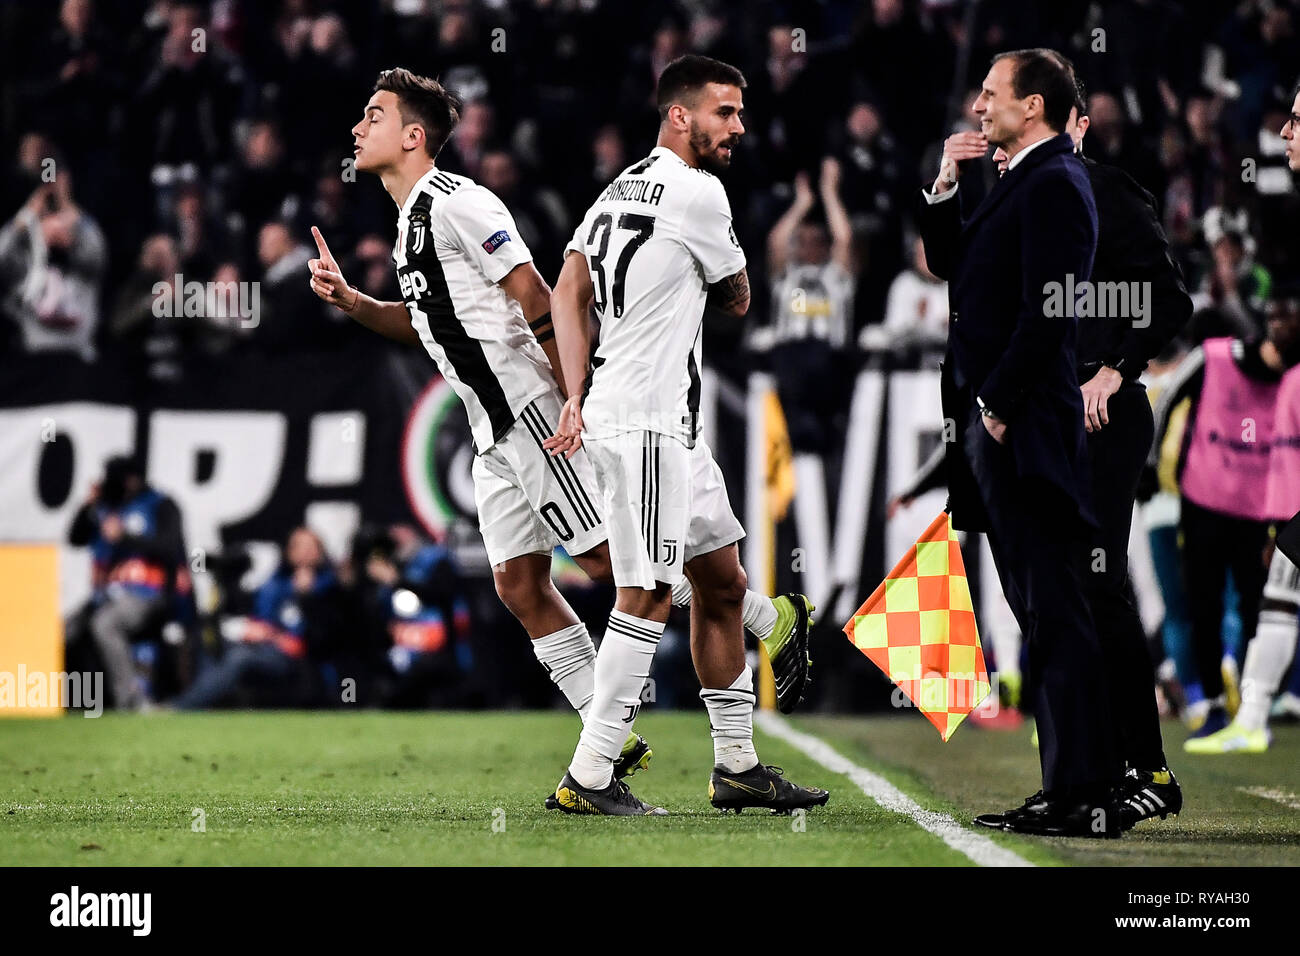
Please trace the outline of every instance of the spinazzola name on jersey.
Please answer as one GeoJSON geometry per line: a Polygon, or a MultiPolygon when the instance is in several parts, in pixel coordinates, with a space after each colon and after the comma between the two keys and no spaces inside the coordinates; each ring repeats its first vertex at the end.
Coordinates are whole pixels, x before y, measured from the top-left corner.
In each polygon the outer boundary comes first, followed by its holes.
{"type": "Polygon", "coordinates": [[[641,178],[635,179],[628,178],[616,180],[609,185],[598,201],[637,201],[652,205],[658,205],[667,187],[664,183],[655,183],[641,178]]]}

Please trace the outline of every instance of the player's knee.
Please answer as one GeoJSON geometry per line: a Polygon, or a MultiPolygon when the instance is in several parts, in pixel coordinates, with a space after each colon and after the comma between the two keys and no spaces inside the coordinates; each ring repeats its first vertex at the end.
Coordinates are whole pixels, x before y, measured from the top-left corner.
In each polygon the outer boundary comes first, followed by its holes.
{"type": "Polygon", "coordinates": [[[707,602],[716,606],[725,606],[740,605],[743,601],[748,585],[747,576],[743,568],[737,566],[734,573],[710,583],[707,589],[707,602]]]}
{"type": "Polygon", "coordinates": [[[525,618],[537,610],[546,601],[545,587],[550,585],[549,579],[544,585],[529,575],[504,573],[495,575],[494,581],[498,597],[506,608],[517,618],[525,618]]]}
{"type": "Polygon", "coordinates": [[[742,567],[738,567],[729,587],[728,598],[736,603],[742,603],[747,592],[748,588],[748,581],[746,573],[742,567]]]}

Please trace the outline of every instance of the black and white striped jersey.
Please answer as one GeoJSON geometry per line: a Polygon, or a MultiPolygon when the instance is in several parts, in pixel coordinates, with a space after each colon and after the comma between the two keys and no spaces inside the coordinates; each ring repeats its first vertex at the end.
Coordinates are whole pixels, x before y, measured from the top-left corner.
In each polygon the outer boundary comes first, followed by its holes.
{"type": "Polygon", "coordinates": [[[733,231],[730,206],[721,181],[708,172],[690,166],[667,147],[659,147],[618,176],[589,209],[565,250],[586,256],[601,326],[590,389],[582,406],[585,431],[598,438],[626,431],[647,430],[669,435],[692,447],[696,438],[700,395],[701,327],[709,285],[740,271],[747,262],[733,231]]]}
{"type": "Polygon", "coordinates": [[[549,362],[525,320],[521,307],[498,284],[512,269],[533,259],[508,210],[496,195],[469,179],[433,168],[414,185],[398,217],[398,238],[393,254],[403,298],[422,343],[467,409],[476,451],[481,454],[503,437],[532,399],[557,388],[549,362]]]}

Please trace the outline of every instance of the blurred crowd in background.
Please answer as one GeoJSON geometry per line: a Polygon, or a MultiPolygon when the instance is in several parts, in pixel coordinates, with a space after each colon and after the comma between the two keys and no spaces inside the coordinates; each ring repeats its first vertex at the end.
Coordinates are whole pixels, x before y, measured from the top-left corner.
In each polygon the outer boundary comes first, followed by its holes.
{"type": "Polygon", "coordinates": [[[456,561],[448,550],[405,525],[363,527],[357,532],[345,561],[333,563],[320,537],[307,527],[294,528],[284,543],[281,562],[254,590],[239,585],[250,569],[249,557],[237,548],[202,557],[198,568],[185,545],[182,516],[172,498],[148,484],[138,459],[113,457],[71,525],[69,543],[92,550],[92,596],[67,623],[65,637],[70,668],[104,671],[114,706],[130,710],[150,709],[161,702],[178,709],[204,709],[221,705],[303,706],[350,703],[396,707],[468,706],[478,702],[474,682],[465,678],[473,671],[469,607],[456,561]],[[193,572],[202,570],[216,593],[196,601],[193,572]]]}
{"type": "Polygon", "coordinates": [[[727,179],[739,237],[750,255],[758,329],[712,321],[711,339],[749,349],[713,349],[713,361],[747,370],[757,353],[782,342],[814,340],[848,357],[862,345],[895,353],[943,342],[947,314],[911,229],[914,188],[934,175],[943,138],[955,129],[975,127],[968,108],[993,52],[1024,46],[1051,46],[1072,57],[1089,90],[1088,154],[1126,169],[1157,198],[1178,258],[1201,303],[1258,323],[1260,297],[1284,245],[1273,240],[1297,203],[1276,134],[1290,109],[1285,97],[1300,57],[1300,4],[1286,0],[1121,0],[1041,4],[1025,0],[827,0],[803,3],[658,0],[630,5],[598,0],[283,0],[261,3],[233,0],[64,0],[4,6],[3,141],[13,150],[3,196],[4,349],[127,350],[161,379],[238,346],[272,350],[344,347],[350,329],[316,305],[302,280],[312,224],[319,224],[354,281],[375,295],[397,297],[389,266],[395,210],[376,182],[348,174],[352,128],[379,70],[398,64],[437,76],[467,99],[461,124],[438,164],[486,184],[511,208],[544,276],[555,277],[570,232],[600,188],[654,145],[654,78],[670,59],[693,50],[731,61],[746,73],[746,140],[727,179]],[[266,320],[250,330],[212,318],[181,324],[152,315],[150,289],[178,274],[197,281],[259,280],[268,301],[266,320]],[[778,294],[794,269],[811,302],[796,320],[778,294]],[[840,224],[848,228],[847,277],[827,268],[840,224]],[[791,255],[769,253],[769,241],[784,224],[791,255]],[[42,173],[51,158],[59,175],[44,183],[42,173]]]}
{"type": "MultiPolygon", "coordinates": [[[[929,273],[911,220],[918,187],[933,180],[945,136],[977,126],[969,108],[994,52],[1045,45],[1071,56],[1088,92],[1087,155],[1123,168],[1153,195],[1198,311],[1193,334],[1261,335],[1273,277],[1297,270],[1300,252],[1281,232],[1300,207],[1279,137],[1300,60],[1300,0],[1061,0],[825,0],[801,3],[706,0],[334,0],[63,0],[0,6],[0,123],[10,168],[0,187],[0,349],[7,363],[22,352],[66,351],[89,363],[112,352],[161,389],[197,364],[235,366],[241,354],[344,350],[366,333],[314,299],[305,280],[313,224],[322,229],[350,281],[380,299],[400,299],[390,261],[396,210],[376,180],[352,174],[350,134],[380,69],[401,65],[439,78],[467,101],[462,121],[437,163],[493,189],[511,210],[543,276],[553,281],[569,234],[601,187],[654,145],[655,77],[677,55],[698,51],[734,63],[746,74],[746,137],[725,180],[756,296],[748,320],[708,317],[704,355],[717,372],[740,379],[756,368],[775,372],[796,453],[825,454],[842,444],[854,371],[864,366],[929,367],[947,337],[947,289],[929,273]],[[185,282],[260,282],[263,315],[253,328],[212,308],[190,317],[157,316],[155,285],[185,282]]],[[[285,543],[285,565],[241,610],[270,628],[224,671],[187,688],[178,705],[200,706],[329,642],[286,631],[276,608],[316,606],[309,619],[355,621],[381,591],[389,609],[371,622],[382,631],[391,699],[402,700],[401,641],[392,638],[392,593],[407,590],[438,611],[448,648],[467,617],[455,598],[454,571],[410,531],[370,530],[348,569],[328,569],[319,542],[304,528],[285,543]]],[[[107,657],[124,622],[85,621],[107,657]]]]}

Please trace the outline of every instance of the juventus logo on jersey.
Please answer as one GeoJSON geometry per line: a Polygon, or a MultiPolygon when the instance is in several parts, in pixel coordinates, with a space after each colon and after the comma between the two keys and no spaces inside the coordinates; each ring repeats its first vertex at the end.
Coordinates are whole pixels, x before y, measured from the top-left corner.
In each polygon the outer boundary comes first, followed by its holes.
{"type": "Polygon", "coordinates": [[[426,223],[420,221],[411,223],[411,233],[410,252],[417,255],[421,253],[425,243],[426,227],[426,223]]]}

